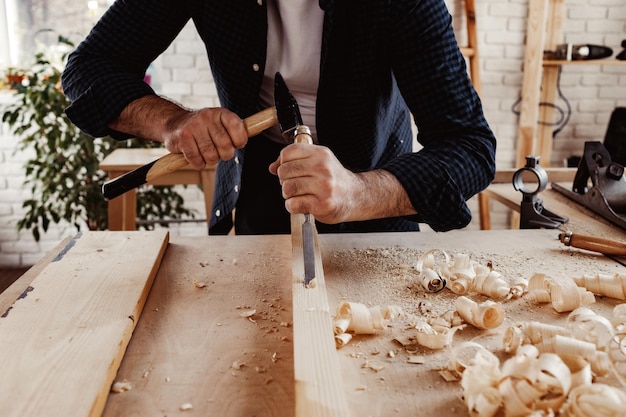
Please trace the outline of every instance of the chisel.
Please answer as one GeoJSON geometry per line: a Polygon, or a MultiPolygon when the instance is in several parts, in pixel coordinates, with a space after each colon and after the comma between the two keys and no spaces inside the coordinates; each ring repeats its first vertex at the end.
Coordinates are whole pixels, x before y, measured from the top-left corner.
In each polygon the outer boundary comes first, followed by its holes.
{"type": "Polygon", "coordinates": [[[607,255],[611,255],[626,256],[626,243],[610,239],[580,234],[569,231],[559,234],[559,239],[564,245],[601,253],[607,255]]]}
{"type": "MultiPolygon", "coordinates": [[[[307,126],[303,125],[301,116],[297,102],[290,92],[284,81],[280,73],[276,73],[275,79],[274,92],[275,105],[277,110],[279,127],[282,134],[287,140],[296,143],[313,143],[310,130],[307,126]]],[[[304,268],[304,285],[308,288],[316,276],[315,263],[315,231],[314,219],[310,214],[306,213],[302,225],[302,237],[304,268]]]]}

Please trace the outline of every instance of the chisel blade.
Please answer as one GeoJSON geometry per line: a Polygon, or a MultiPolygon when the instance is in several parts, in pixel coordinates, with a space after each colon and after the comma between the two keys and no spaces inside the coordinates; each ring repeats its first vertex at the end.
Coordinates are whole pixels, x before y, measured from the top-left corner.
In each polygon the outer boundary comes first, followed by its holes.
{"type": "Polygon", "coordinates": [[[314,230],[314,228],[310,214],[305,214],[305,219],[302,226],[303,257],[304,269],[304,284],[307,288],[316,277],[315,262],[314,230]]]}

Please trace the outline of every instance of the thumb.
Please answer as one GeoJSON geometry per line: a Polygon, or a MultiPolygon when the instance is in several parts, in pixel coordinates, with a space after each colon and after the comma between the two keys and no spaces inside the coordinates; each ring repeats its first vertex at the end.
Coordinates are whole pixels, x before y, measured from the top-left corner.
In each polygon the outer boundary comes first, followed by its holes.
{"type": "Polygon", "coordinates": [[[273,175],[277,175],[277,171],[279,167],[281,164],[280,159],[280,155],[276,160],[269,165],[269,170],[273,175]]]}

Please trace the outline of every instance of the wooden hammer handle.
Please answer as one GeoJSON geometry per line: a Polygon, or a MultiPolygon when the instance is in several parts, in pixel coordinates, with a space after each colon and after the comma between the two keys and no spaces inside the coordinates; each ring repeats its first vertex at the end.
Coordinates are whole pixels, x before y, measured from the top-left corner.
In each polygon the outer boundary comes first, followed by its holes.
{"type": "MultiPolygon", "coordinates": [[[[146,181],[149,182],[159,177],[181,169],[186,167],[188,163],[182,153],[170,153],[158,159],[146,175],[146,181]]],[[[266,129],[273,126],[277,123],[277,117],[275,107],[270,107],[243,120],[247,133],[248,137],[256,136],[266,129]]]]}
{"type": "MultiPolygon", "coordinates": [[[[164,175],[171,173],[186,167],[188,163],[182,153],[169,153],[154,161],[107,182],[103,185],[102,190],[105,198],[111,199],[123,194],[128,191],[164,175]]],[[[264,130],[273,126],[278,123],[277,113],[275,107],[270,107],[243,120],[247,133],[248,137],[256,136],[264,130]]]]}
{"type": "Polygon", "coordinates": [[[626,243],[614,240],[598,237],[568,232],[564,232],[559,235],[559,240],[565,245],[609,255],[618,255],[622,256],[626,255],[626,243]]]}

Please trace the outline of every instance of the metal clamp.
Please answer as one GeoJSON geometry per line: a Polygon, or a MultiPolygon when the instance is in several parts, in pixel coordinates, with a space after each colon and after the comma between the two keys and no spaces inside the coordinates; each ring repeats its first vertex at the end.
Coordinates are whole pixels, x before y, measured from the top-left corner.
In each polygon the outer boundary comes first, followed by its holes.
{"type": "Polygon", "coordinates": [[[557,228],[562,224],[568,221],[568,218],[556,214],[546,209],[543,205],[542,200],[537,197],[537,194],[545,189],[548,182],[548,177],[546,171],[539,165],[539,157],[535,156],[527,156],[525,166],[514,173],[512,181],[515,190],[522,192],[523,198],[520,207],[520,229],[553,228],[557,228]]]}

